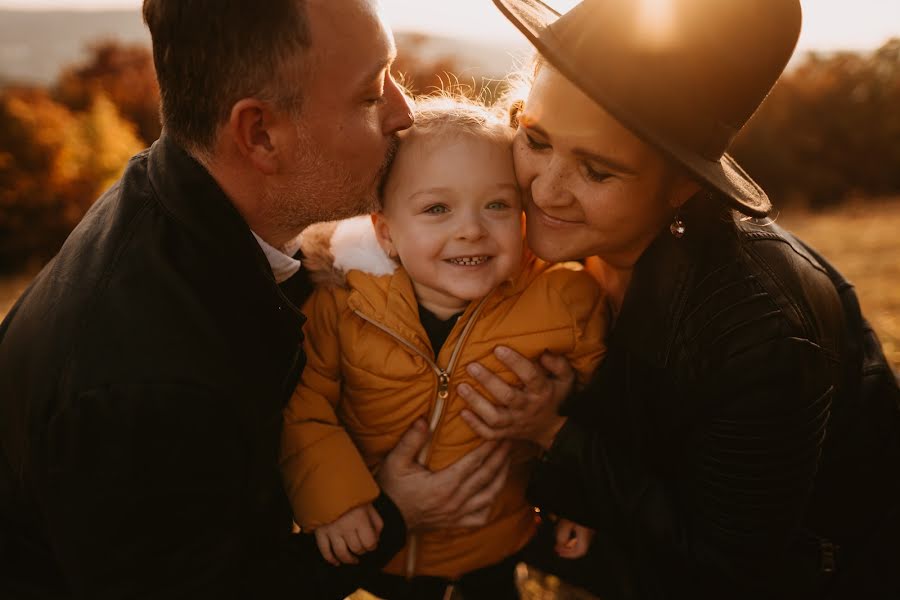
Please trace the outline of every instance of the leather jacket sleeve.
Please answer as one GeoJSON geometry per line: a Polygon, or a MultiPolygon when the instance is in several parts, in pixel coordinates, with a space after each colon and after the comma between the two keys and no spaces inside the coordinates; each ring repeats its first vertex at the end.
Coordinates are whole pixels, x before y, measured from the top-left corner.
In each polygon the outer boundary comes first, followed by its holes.
{"type": "MultiPolygon", "coordinates": [[[[645,439],[654,417],[637,406],[617,408],[622,399],[605,397],[604,377],[616,377],[610,370],[636,367],[610,364],[602,366],[591,386],[580,395],[581,402],[605,406],[598,410],[574,412],[539,466],[529,493],[542,508],[598,529],[598,537],[607,531],[624,540],[636,561],[665,582],[665,590],[689,589],[694,597],[704,597],[704,592],[735,598],[741,591],[767,587],[765,581],[776,577],[788,540],[798,527],[815,475],[832,393],[826,374],[830,365],[820,348],[803,339],[777,338],[746,348],[716,372],[700,377],[667,400],[693,409],[668,466],[660,466],[657,452],[647,448],[666,441],[645,439]],[[756,370],[745,368],[749,365],[766,365],[756,370]]],[[[666,394],[664,382],[655,393],[666,394]]],[[[640,398],[629,398],[629,402],[640,404],[640,398]]]]}

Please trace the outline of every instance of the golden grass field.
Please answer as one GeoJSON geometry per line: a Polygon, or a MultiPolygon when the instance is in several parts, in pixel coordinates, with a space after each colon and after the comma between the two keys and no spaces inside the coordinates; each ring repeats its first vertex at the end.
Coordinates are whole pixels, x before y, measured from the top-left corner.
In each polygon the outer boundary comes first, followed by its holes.
{"type": "Polygon", "coordinates": [[[895,372],[900,372],[900,197],[878,201],[850,203],[837,210],[821,213],[787,212],[777,219],[779,223],[818,250],[856,287],[864,315],[878,333],[887,358],[895,372]]]}

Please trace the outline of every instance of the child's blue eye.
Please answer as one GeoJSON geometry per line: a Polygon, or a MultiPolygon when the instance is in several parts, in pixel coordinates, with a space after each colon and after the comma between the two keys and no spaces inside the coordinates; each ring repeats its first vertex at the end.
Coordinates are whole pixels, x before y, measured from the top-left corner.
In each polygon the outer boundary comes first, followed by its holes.
{"type": "Polygon", "coordinates": [[[433,205],[426,208],[424,212],[431,214],[443,214],[450,211],[445,205],[437,204],[438,205],[433,205]]]}
{"type": "Polygon", "coordinates": [[[495,210],[500,210],[508,208],[508,204],[503,201],[498,200],[496,201],[490,202],[487,206],[488,209],[495,210]]]}

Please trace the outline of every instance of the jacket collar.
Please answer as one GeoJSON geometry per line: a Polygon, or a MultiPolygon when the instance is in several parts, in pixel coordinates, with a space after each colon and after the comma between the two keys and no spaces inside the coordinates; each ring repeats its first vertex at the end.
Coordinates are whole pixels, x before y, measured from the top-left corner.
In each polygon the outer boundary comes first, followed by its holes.
{"type": "MultiPolygon", "coordinates": [[[[407,272],[402,267],[387,275],[376,275],[358,270],[352,270],[346,274],[346,285],[351,290],[348,299],[350,308],[391,329],[410,341],[414,341],[428,350],[431,346],[424,328],[419,319],[418,304],[412,282],[407,272]]],[[[528,250],[517,274],[514,278],[501,284],[490,293],[482,310],[489,311],[506,298],[521,292],[541,273],[551,266],[537,258],[528,250]]],[[[474,300],[468,306],[460,319],[464,324],[480,302],[474,300]]]]}
{"type": "Polygon", "coordinates": [[[637,262],[617,320],[610,334],[609,345],[623,347],[654,367],[661,368],[667,365],[671,357],[676,327],[685,308],[687,293],[696,277],[696,260],[692,259],[692,245],[686,240],[677,240],[664,230],[651,244],[637,262]]]}
{"type": "Polygon", "coordinates": [[[164,132],[149,150],[148,169],[150,182],[159,202],[166,211],[198,240],[222,255],[222,260],[232,261],[235,266],[241,265],[261,272],[274,284],[275,280],[267,259],[243,218],[221,188],[205,168],[201,165],[164,132]]]}

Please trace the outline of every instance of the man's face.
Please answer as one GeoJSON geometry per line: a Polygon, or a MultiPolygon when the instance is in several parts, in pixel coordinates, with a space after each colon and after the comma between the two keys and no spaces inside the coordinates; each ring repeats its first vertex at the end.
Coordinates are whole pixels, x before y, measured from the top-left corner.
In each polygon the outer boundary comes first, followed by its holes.
{"type": "Polygon", "coordinates": [[[372,0],[311,0],[307,6],[312,43],[306,58],[307,72],[300,94],[303,99],[299,117],[295,123],[297,152],[288,170],[269,194],[268,208],[273,219],[301,224],[340,219],[378,210],[377,192],[396,147],[396,133],[412,125],[411,108],[389,72],[396,53],[392,34],[372,0]]]}

